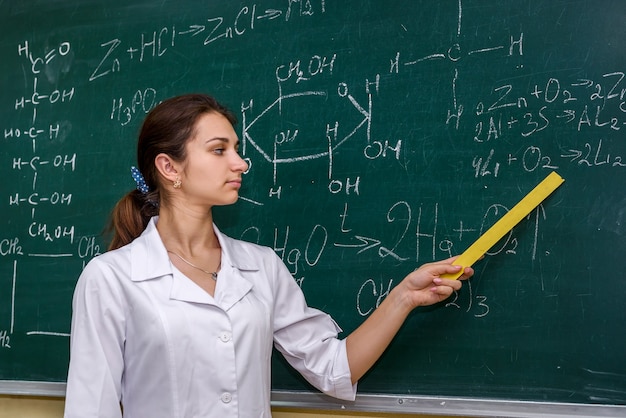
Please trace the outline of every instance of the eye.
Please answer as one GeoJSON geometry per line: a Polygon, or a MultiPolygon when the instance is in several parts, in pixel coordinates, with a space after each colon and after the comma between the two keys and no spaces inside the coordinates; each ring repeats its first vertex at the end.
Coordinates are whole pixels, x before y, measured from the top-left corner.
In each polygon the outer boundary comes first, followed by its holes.
{"type": "Polygon", "coordinates": [[[213,148],[213,153],[215,153],[217,155],[223,155],[223,154],[225,150],[224,148],[215,148],[214,150],[213,148]]]}

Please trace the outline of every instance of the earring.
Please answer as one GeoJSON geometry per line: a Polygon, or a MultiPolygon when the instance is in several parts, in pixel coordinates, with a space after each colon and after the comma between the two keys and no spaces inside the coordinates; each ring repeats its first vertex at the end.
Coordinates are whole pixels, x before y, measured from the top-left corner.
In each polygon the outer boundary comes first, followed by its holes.
{"type": "Polygon", "coordinates": [[[182,183],[181,179],[178,176],[173,184],[173,186],[175,189],[179,189],[181,187],[182,183]]]}

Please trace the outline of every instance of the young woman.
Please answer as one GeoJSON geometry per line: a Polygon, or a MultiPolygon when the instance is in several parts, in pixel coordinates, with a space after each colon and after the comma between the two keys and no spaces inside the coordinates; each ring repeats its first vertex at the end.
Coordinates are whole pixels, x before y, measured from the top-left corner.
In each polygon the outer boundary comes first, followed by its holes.
{"type": "MultiPolygon", "coordinates": [[[[239,142],[233,127],[235,116],[209,96],[194,94],[167,99],[147,114],[138,140],[138,169],[132,169],[138,187],[120,200],[112,213],[113,240],[108,251],[90,261],[78,280],[74,296],[71,336],[71,352],[65,410],[65,418],[113,418],[270,417],[270,358],[274,344],[290,364],[318,389],[339,399],[354,400],[357,381],[379,358],[413,308],[442,301],[461,287],[461,281],[438,278],[441,274],[458,272],[460,267],[452,265],[453,259],[424,265],[407,276],[357,330],[341,341],[337,336],[341,330],[328,315],[307,306],[303,294],[285,265],[271,249],[224,236],[213,223],[212,206],[235,203],[248,164],[238,155],[239,142]]],[[[467,267],[461,278],[466,279],[474,273],[467,267]]]]}

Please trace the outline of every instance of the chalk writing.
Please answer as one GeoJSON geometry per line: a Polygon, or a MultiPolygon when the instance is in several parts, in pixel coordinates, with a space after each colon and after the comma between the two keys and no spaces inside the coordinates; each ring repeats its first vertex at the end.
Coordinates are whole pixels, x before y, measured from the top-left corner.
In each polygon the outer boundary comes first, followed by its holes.
{"type": "Polygon", "coordinates": [[[136,117],[144,117],[157,103],[157,91],[153,88],[147,88],[144,90],[137,90],[130,101],[130,104],[127,104],[123,97],[113,99],[112,109],[110,119],[117,121],[123,126],[128,124],[136,117]]]}
{"type": "Polygon", "coordinates": [[[368,279],[362,284],[357,293],[356,309],[360,316],[367,316],[377,308],[391,291],[393,283],[391,279],[384,283],[382,281],[377,283],[374,279],[368,279]]]}
{"type": "Polygon", "coordinates": [[[532,90],[520,95],[513,94],[514,85],[508,84],[494,88],[494,93],[499,97],[490,103],[478,102],[475,106],[476,116],[485,116],[487,120],[479,120],[476,124],[474,140],[478,142],[485,142],[501,138],[504,133],[504,128],[510,130],[515,129],[512,133],[528,137],[547,129],[554,123],[575,124],[576,130],[580,132],[590,128],[602,128],[618,131],[626,124],[625,100],[626,92],[626,84],[624,84],[624,72],[609,72],[603,75],[604,84],[579,79],[564,81],[554,77],[549,78],[544,84],[535,84],[532,90]],[[511,113],[505,115],[499,112],[505,108],[524,111],[522,115],[511,113]],[[526,111],[534,102],[546,103],[536,111],[526,111]]]}
{"type": "Polygon", "coordinates": [[[197,22],[179,27],[173,24],[160,27],[149,32],[141,33],[137,39],[127,41],[117,38],[106,41],[100,44],[102,57],[89,77],[89,82],[123,71],[124,66],[134,62],[142,63],[148,59],[159,59],[174,52],[179,45],[184,45],[194,41],[192,38],[200,39],[200,46],[213,46],[218,40],[222,42],[253,33],[257,25],[288,22],[297,17],[306,18],[325,13],[325,0],[314,1],[289,0],[286,9],[262,9],[256,4],[241,6],[236,13],[230,16],[211,16],[197,22]]]}
{"type": "MultiPolygon", "coordinates": [[[[20,264],[29,258],[47,258],[72,257],[73,254],[60,251],[55,247],[62,243],[73,245],[77,237],[77,228],[73,225],[40,219],[40,213],[53,208],[70,208],[74,202],[74,192],[63,190],[63,177],[75,172],[80,160],[77,152],[57,152],[49,147],[64,142],[71,132],[71,123],[67,121],[39,122],[47,113],[60,106],[66,108],[76,101],[78,89],[72,86],[65,87],[61,85],[63,75],[69,71],[74,57],[74,50],[69,40],[52,47],[41,48],[28,40],[17,45],[17,57],[25,61],[26,76],[30,78],[30,82],[25,84],[25,89],[30,91],[13,99],[12,111],[19,115],[25,114],[27,118],[16,118],[13,126],[4,127],[4,139],[19,144],[19,154],[8,156],[7,165],[23,179],[29,180],[12,184],[11,188],[21,189],[6,192],[5,200],[10,208],[29,209],[30,217],[22,223],[19,236],[0,240],[0,256],[12,259],[13,267],[10,292],[2,292],[3,296],[10,293],[10,306],[10,328],[0,330],[0,347],[9,349],[15,346],[11,342],[15,327],[15,300],[20,264]],[[41,179],[58,178],[58,183],[44,189],[40,187],[41,179]],[[41,244],[53,244],[48,251],[33,251],[32,247],[41,244]]],[[[40,332],[36,330],[25,333],[30,336],[40,332]]],[[[69,335],[53,332],[49,335],[69,335]]]]}
{"type": "Polygon", "coordinates": [[[450,301],[445,303],[445,307],[449,308],[462,309],[469,313],[474,311],[476,312],[472,315],[477,318],[482,318],[487,316],[490,312],[490,308],[487,302],[487,296],[481,295],[473,295],[473,284],[471,281],[466,283],[466,288],[468,289],[467,306],[464,308],[461,304],[463,303],[461,299],[461,292],[455,291],[450,301]]]}
{"type": "Polygon", "coordinates": [[[8,330],[0,330],[0,348],[5,348],[10,349],[11,347],[11,335],[6,331],[8,330]]]}

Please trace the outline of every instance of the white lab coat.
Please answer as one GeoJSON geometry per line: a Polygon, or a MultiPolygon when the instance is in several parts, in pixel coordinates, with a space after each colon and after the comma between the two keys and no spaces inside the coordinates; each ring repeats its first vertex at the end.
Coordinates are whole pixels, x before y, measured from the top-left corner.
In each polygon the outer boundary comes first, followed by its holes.
{"type": "Polygon", "coordinates": [[[340,399],[354,400],[357,386],[351,384],[345,342],[336,338],[340,329],[328,315],[307,306],[302,293],[286,267],[271,249],[226,237],[215,228],[222,250],[222,262],[214,298],[202,290],[172,265],[157,230],[155,216],[140,237],[122,248],[102,254],[89,262],[78,280],[74,295],[71,334],[71,352],[67,386],[65,418],[121,418],[120,402],[123,404],[124,418],[141,418],[270,417],[270,360],[273,343],[304,377],[323,392],[340,399]]]}

